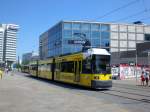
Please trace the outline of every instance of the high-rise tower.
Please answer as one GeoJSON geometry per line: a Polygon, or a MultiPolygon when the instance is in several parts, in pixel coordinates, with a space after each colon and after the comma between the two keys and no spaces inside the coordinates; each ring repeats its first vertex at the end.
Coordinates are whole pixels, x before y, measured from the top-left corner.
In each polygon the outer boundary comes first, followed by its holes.
{"type": "Polygon", "coordinates": [[[19,27],[18,25],[12,24],[0,24],[0,63],[10,64],[14,62],[15,60],[16,62],[16,48],[17,38],[17,34],[19,27]]]}

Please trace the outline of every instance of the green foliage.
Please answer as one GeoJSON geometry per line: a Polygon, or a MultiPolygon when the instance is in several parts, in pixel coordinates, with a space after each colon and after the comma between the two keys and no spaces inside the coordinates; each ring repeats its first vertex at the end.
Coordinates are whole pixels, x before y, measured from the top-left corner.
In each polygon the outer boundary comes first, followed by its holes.
{"type": "Polygon", "coordinates": [[[29,61],[24,61],[23,60],[22,65],[28,65],[29,63],[29,61]]]}
{"type": "Polygon", "coordinates": [[[16,66],[16,68],[21,68],[21,65],[17,63],[16,66]]]}

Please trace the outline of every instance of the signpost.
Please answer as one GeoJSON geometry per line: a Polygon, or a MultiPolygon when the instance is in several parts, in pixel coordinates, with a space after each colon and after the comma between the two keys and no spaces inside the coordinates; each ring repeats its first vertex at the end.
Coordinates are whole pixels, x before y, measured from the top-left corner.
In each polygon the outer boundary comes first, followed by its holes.
{"type": "Polygon", "coordinates": [[[83,40],[78,40],[76,39],[72,40],[68,40],[68,44],[79,44],[83,46],[82,49],[83,52],[89,49],[90,47],[91,49],[91,42],[86,38],[86,34],[82,33],[75,33],[73,34],[78,36],[83,40]]]}
{"type": "Polygon", "coordinates": [[[83,40],[68,40],[68,44],[85,44],[85,41],[83,40]]]}

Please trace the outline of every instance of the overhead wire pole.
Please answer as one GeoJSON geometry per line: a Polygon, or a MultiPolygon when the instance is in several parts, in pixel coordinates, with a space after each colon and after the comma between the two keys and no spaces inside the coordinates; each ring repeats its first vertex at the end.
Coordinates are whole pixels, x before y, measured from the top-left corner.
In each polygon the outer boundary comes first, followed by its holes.
{"type": "MultiPolygon", "coordinates": [[[[137,57],[138,59],[137,50],[137,46],[136,49],[136,55],[135,53],[136,57],[136,64],[135,62],[136,70],[136,86],[137,84],[137,65],[138,61],[137,57]]],[[[135,69],[134,68],[134,70],[135,70],[135,69]]]]}
{"type": "Polygon", "coordinates": [[[105,17],[112,14],[113,13],[114,13],[120,10],[130,6],[140,1],[141,0],[134,0],[118,8],[112,10],[103,15],[99,17],[95,18],[95,20],[104,18],[105,17]]]}

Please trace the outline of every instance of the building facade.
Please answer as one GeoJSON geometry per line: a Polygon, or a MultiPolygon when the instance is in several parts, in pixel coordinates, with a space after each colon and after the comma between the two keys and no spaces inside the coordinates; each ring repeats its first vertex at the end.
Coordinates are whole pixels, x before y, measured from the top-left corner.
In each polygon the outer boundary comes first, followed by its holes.
{"type": "Polygon", "coordinates": [[[3,47],[4,41],[3,43],[4,39],[4,27],[3,29],[2,24],[0,24],[0,63],[4,62],[3,61],[3,47]]]}
{"type": "Polygon", "coordinates": [[[22,56],[22,64],[24,65],[28,64],[32,57],[32,52],[28,52],[30,53],[24,53],[22,56]]]}
{"type": "Polygon", "coordinates": [[[136,46],[136,50],[130,51],[124,51],[120,52],[120,58],[118,62],[119,64],[119,62],[122,63],[129,63],[131,62],[136,63],[140,65],[150,65],[150,42],[145,42],[141,43],[137,43],[136,46]]]}
{"type": "MultiPolygon", "coordinates": [[[[136,43],[138,43],[150,41],[150,27],[149,25],[139,24],[128,24],[108,23],[95,22],[83,21],[62,21],[57,24],[41,35],[40,34],[39,43],[39,51],[40,57],[41,59],[45,59],[52,56],[57,56],[63,54],[77,52],[82,50],[82,45],[80,44],[71,44],[70,41],[73,40],[83,40],[83,38],[85,38],[91,42],[91,47],[105,48],[106,49],[112,53],[115,52],[128,51],[135,50],[136,48],[136,43]],[[86,35],[85,36],[81,38],[81,37],[82,36],[76,35],[74,35],[78,33],[86,35]]],[[[118,53],[118,58],[120,55],[120,53],[118,53]]],[[[116,57],[116,53],[114,56],[116,57]]],[[[113,60],[113,56],[112,54],[112,58],[113,60]]]]}
{"type": "Polygon", "coordinates": [[[17,38],[17,34],[19,27],[18,25],[12,24],[0,24],[0,63],[10,64],[14,62],[15,60],[16,62],[16,46],[17,38]]]}
{"type": "Polygon", "coordinates": [[[24,53],[22,56],[22,64],[25,65],[29,64],[30,61],[38,60],[39,59],[39,55],[37,53],[33,52],[28,52],[30,53],[24,53]]]}

